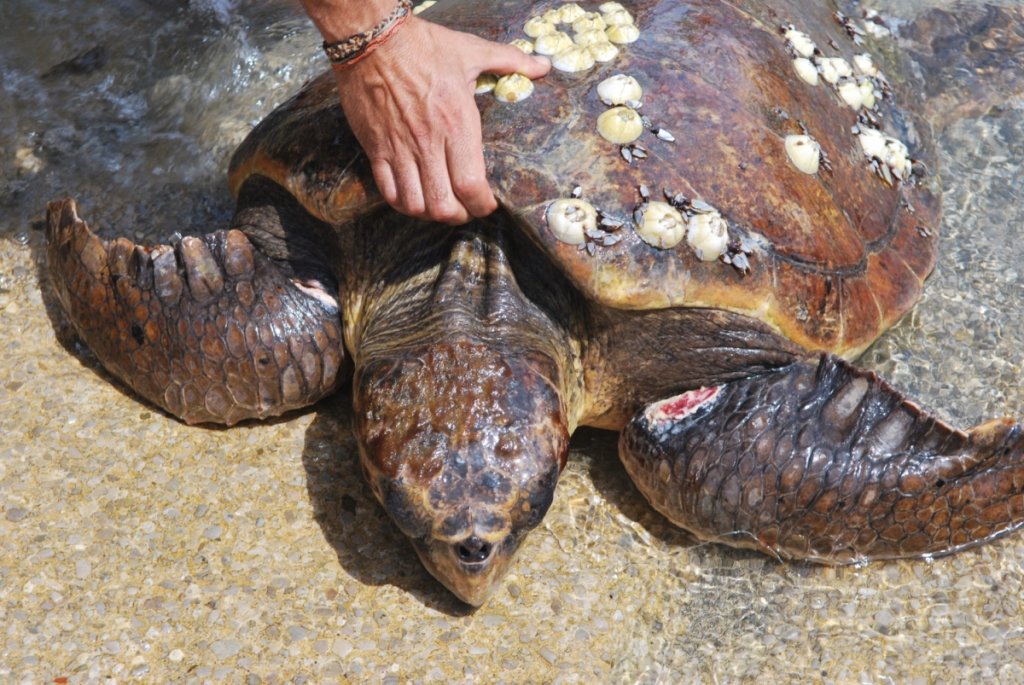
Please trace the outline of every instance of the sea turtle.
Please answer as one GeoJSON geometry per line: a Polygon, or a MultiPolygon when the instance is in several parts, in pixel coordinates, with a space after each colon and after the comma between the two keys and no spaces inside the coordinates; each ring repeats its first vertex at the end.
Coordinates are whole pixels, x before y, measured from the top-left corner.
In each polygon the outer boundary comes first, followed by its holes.
{"type": "Polygon", "coordinates": [[[146,399],[190,423],[236,423],[309,405],[351,379],[360,461],[370,487],[431,572],[466,603],[480,605],[508,569],[523,537],[543,519],[578,425],[621,430],[620,452],[627,471],[655,507],[699,538],[829,563],[949,553],[1014,529],[1024,520],[1024,430],[1005,418],[962,432],[937,421],[872,374],[847,363],[911,308],[935,262],[939,207],[929,135],[895,71],[879,72],[857,24],[824,3],[789,1],[648,0],[591,7],[501,0],[447,0],[432,11],[431,19],[496,40],[525,39],[522,28],[537,16],[556,27],[591,18],[575,35],[596,30],[619,40],[609,61],[566,60],[519,102],[508,86],[479,98],[489,171],[502,207],[492,217],[455,228],[406,218],[382,205],[366,161],[343,119],[330,77],[316,79],[252,130],[231,161],[230,182],[238,207],[230,229],[151,248],[93,235],[68,198],[49,205],[47,232],[50,272],[59,300],[79,334],[109,371],[146,399]]]}

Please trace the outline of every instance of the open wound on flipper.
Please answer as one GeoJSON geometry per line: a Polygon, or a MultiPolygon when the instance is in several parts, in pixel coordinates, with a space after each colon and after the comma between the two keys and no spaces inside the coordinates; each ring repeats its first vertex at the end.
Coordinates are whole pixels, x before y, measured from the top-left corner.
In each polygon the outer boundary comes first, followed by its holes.
{"type": "Polygon", "coordinates": [[[97,237],[77,215],[74,200],[64,199],[48,205],[46,236],[50,276],[63,308],[78,333],[106,369],[140,395],[188,423],[222,423],[230,425],[245,419],[270,417],[312,403],[334,389],[343,357],[339,312],[334,293],[315,292],[290,280],[274,262],[256,250],[240,230],[221,231],[201,237],[186,237],[173,246],[144,248],[122,237],[108,242],[97,237]]]}
{"type": "Polygon", "coordinates": [[[935,556],[954,552],[1016,529],[1024,522],[1024,427],[1008,418],[991,421],[963,433],[933,418],[873,374],[829,355],[815,361],[799,362],[775,371],[711,388],[704,388],[649,405],[633,416],[620,438],[620,455],[631,476],[654,507],[678,525],[702,539],[759,550],[775,556],[838,564],[907,557],[935,556]]]}

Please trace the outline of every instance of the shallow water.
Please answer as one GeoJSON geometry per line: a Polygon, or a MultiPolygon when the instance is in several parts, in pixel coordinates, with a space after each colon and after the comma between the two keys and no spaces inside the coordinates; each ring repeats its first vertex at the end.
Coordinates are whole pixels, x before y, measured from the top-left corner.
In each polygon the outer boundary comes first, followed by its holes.
{"type": "MultiPolygon", "coordinates": [[[[71,336],[40,290],[37,263],[45,201],[70,193],[80,199],[82,215],[104,234],[155,240],[224,226],[233,208],[223,179],[227,158],[252,124],[323,67],[314,33],[289,2],[113,0],[90,2],[3,0],[0,9],[0,412],[0,680],[35,682],[65,676],[76,682],[115,680],[273,682],[346,678],[378,682],[483,681],[925,682],[1024,681],[1020,598],[1024,589],[1024,535],[942,560],[839,569],[779,564],[763,557],[695,543],[651,512],[617,466],[613,436],[592,431],[580,435],[547,521],[529,540],[506,584],[483,610],[467,616],[426,573],[374,503],[357,470],[344,396],[290,419],[225,431],[187,428],[119,391],[71,336]]],[[[1024,102],[1021,90],[1004,89],[994,110],[950,121],[939,137],[945,206],[940,263],[918,308],[869,350],[863,360],[938,413],[961,425],[1022,411],[1024,211],[1024,102]]],[[[908,0],[875,5],[905,22],[947,0],[908,0]]],[[[976,2],[960,14],[985,15],[976,2]]]]}
{"type": "Polygon", "coordinates": [[[0,7],[0,25],[5,26],[4,47],[0,53],[3,105],[0,204],[6,211],[2,232],[24,230],[27,223],[38,217],[48,198],[73,193],[86,206],[89,217],[107,232],[165,240],[175,231],[209,230],[221,226],[232,211],[223,176],[227,158],[253,124],[323,65],[306,21],[289,2],[218,0],[191,2],[148,2],[144,0],[121,0],[117,2],[77,3],[73,12],[61,2],[4,2],[0,7]]]}

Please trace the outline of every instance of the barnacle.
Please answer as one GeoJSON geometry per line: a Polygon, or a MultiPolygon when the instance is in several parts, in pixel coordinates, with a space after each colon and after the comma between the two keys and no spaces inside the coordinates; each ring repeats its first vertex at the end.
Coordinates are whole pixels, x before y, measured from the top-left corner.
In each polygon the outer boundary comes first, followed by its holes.
{"type": "Polygon", "coordinates": [[[686,222],[680,212],[666,202],[652,201],[645,205],[642,211],[642,219],[636,224],[636,232],[645,242],[654,247],[662,249],[668,249],[673,247],[683,240],[687,232],[686,222]]]}
{"type": "Polygon", "coordinates": [[[483,94],[493,91],[498,81],[498,77],[495,74],[484,73],[479,75],[476,80],[475,91],[476,94],[483,94]]]}
{"type": "Polygon", "coordinates": [[[557,30],[556,32],[545,34],[537,38],[534,47],[536,53],[542,55],[554,55],[570,48],[574,44],[571,38],[565,33],[557,30]]]}
{"type": "Polygon", "coordinates": [[[574,45],[553,56],[552,61],[552,66],[560,71],[569,72],[575,72],[584,71],[594,66],[595,62],[595,58],[591,51],[586,46],[574,45]]]}
{"type": "Polygon", "coordinates": [[[725,253],[729,242],[728,224],[716,209],[709,212],[698,213],[688,217],[687,242],[695,251],[699,259],[703,261],[712,261],[716,260],[725,253]]]}
{"type": "Polygon", "coordinates": [[[612,61],[619,53],[619,48],[610,42],[606,41],[592,43],[586,46],[593,56],[596,62],[601,62],[603,63],[612,61]]]}
{"type": "Polygon", "coordinates": [[[624,24],[622,25],[615,25],[609,26],[606,30],[606,34],[610,42],[618,44],[627,44],[635,42],[639,37],[640,33],[638,28],[632,24],[624,24]]]}
{"type": "Polygon", "coordinates": [[[516,73],[499,78],[493,91],[496,98],[503,101],[511,103],[518,102],[525,99],[531,95],[534,89],[533,82],[527,77],[521,74],[516,73]]]}
{"type": "Polygon", "coordinates": [[[610,142],[621,145],[625,145],[634,141],[642,134],[644,127],[640,115],[634,110],[625,106],[617,106],[606,111],[598,117],[597,128],[600,135],[610,142]]]}
{"type": "Polygon", "coordinates": [[[792,61],[795,70],[799,77],[810,85],[818,85],[819,81],[819,76],[818,71],[814,64],[809,59],[802,57],[798,57],[792,61]]]}
{"type": "Polygon", "coordinates": [[[587,231],[596,231],[597,223],[597,213],[595,208],[587,201],[577,198],[562,198],[554,201],[549,205],[545,215],[548,227],[554,236],[559,240],[568,244],[581,245],[586,241],[587,231]]]}
{"type": "Polygon", "coordinates": [[[789,158],[796,168],[805,174],[815,174],[819,168],[821,152],[820,146],[814,139],[807,135],[788,135],[783,142],[789,158]]]}
{"type": "Polygon", "coordinates": [[[643,95],[642,87],[634,77],[620,73],[611,76],[600,82],[597,87],[597,95],[606,105],[621,105],[631,101],[639,101],[643,95]]]}
{"type": "Polygon", "coordinates": [[[814,43],[808,35],[794,28],[788,28],[784,33],[784,37],[788,42],[794,53],[803,58],[809,58],[814,54],[816,47],[814,43]]]}

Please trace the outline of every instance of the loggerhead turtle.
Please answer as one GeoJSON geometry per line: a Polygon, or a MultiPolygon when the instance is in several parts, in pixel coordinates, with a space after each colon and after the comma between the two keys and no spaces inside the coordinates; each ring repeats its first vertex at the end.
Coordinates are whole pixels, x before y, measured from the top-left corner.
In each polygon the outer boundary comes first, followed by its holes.
{"type": "Polygon", "coordinates": [[[835,563],[951,553],[1016,528],[1024,521],[1024,431],[1011,419],[995,420],[963,433],[935,419],[872,374],[847,363],[913,306],[935,261],[939,210],[928,131],[895,77],[878,69],[855,24],[824,3],[644,0],[593,7],[498,0],[448,0],[432,12],[432,20],[505,42],[563,32],[570,40],[548,39],[558,70],[536,85],[507,80],[480,101],[488,164],[502,208],[491,217],[457,228],[414,221],[385,208],[372,185],[372,175],[341,114],[329,76],[316,79],[259,124],[236,151],[229,175],[238,208],[230,229],[151,248],[94,236],[68,198],[49,205],[47,235],[51,279],[70,321],[107,369],[143,397],[189,423],[236,423],[309,405],[351,379],[361,466],[374,493],[432,573],[463,601],[479,606],[506,572],[520,543],[547,511],[576,426],[621,429],[620,454],[632,478],[657,509],[699,537],[788,557],[835,563]]]}

